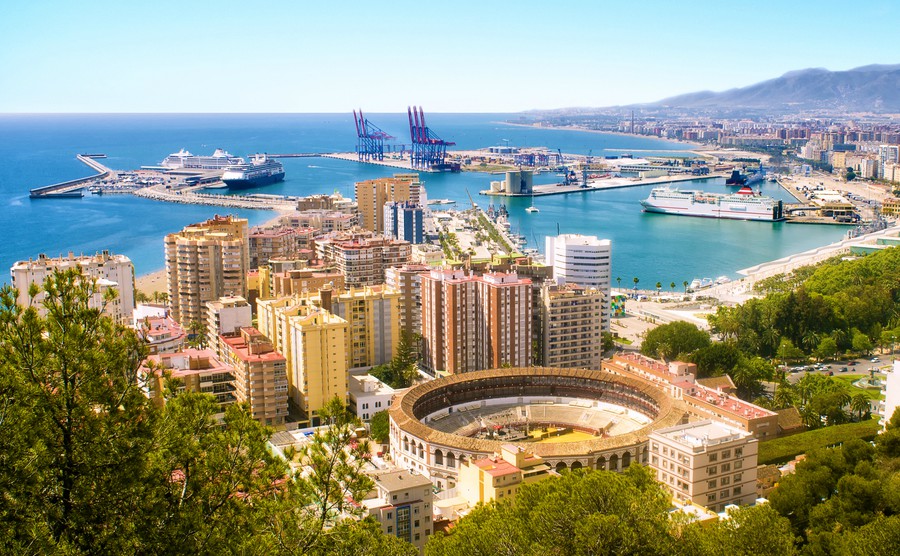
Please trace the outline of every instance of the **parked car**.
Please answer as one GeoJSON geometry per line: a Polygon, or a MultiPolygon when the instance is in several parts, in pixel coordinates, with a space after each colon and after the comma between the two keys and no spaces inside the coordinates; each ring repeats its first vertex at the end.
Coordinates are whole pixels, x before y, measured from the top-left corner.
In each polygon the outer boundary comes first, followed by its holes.
{"type": "Polygon", "coordinates": [[[869,360],[871,361],[869,362],[875,363],[879,363],[879,359],[877,358],[873,358],[869,360]]]}
{"type": "Polygon", "coordinates": [[[848,364],[848,365],[853,366],[857,365],[857,361],[853,360],[855,361],[850,361],[848,364]]]}
{"type": "Polygon", "coordinates": [[[848,367],[845,366],[840,369],[840,372],[846,372],[848,371],[848,367]]]}

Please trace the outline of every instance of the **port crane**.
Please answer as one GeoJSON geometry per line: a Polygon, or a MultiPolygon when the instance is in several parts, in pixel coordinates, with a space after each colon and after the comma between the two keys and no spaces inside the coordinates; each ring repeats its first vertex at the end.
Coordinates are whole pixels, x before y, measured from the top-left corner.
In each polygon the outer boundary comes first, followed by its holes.
{"type": "Polygon", "coordinates": [[[411,167],[416,168],[429,169],[433,167],[441,168],[445,165],[446,147],[455,145],[455,142],[445,141],[436,135],[431,129],[426,126],[424,113],[422,107],[408,107],[408,113],[411,142],[411,167]]]}
{"type": "Polygon", "coordinates": [[[564,158],[560,148],[558,148],[557,151],[558,152],[559,164],[557,171],[563,174],[564,181],[562,185],[568,186],[574,184],[576,180],[574,171],[570,171],[568,167],[564,163],[564,158]]]}
{"type": "Polygon", "coordinates": [[[588,188],[588,174],[590,166],[592,162],[592,149],[590,149],[588,155],[586,156],[584,165],[582,171],[582,183],[581,188],[588,188]]]}
{"type": "Polygon", "coordinates": [[[356,110],[353,110],[358,139],[357,153],[360,161],[366,161],[373,160],[382,161],[384,157],[384,142],[395,138],[382,130],[365,118],[360,108],[358,115],[356,110]]]}

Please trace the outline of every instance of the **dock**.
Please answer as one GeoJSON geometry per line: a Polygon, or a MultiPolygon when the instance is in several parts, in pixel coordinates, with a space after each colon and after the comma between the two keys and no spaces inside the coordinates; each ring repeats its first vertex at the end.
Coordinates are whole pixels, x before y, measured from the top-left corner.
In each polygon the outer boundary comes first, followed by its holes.
{"type": "Polygon", "coordinates": [[[82,188],[88,183],[108,177],[113,171],[96,161],[99,158],[106,158],[106,154],[80,154],[75,157],[98,173],[96,175],[67,181],[36,188],[30,190],[30,198],[35,199],[62,198],[79,198],[83,197],[82,188]]]}
{"type": "Polygon", "coordinates": [[[484,190],[480,191],[480,195],[503,197],[534,197],[616,189],[681,182],[685,181],[702,180],[718,178],[723,176],[718,174],[712,174],[703,176],[685,175],[676,175],[642,179],[628,178],[609,178],[589,180],[586,186],[579,183],[567,185],[561,184],[535,185],[532,189],[532,193],[507,193],[502,191],[484,190]]]}

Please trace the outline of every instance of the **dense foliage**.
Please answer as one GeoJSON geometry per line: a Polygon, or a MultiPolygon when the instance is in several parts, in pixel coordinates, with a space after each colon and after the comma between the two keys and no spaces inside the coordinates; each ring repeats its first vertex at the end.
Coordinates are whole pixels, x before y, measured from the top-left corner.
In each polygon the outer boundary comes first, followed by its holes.
{"type": "Polygon", "coordinates": [[[768,295],[734,307],[722,307],[710,318],[711,330],[734,342],[742,352],[765,357],[781,357],[780,348],[785,340],[806,355],[832,356],[844,352],[868,353],[877,345],[885,346],[900,338],[900,249],[889,248],[855,260],[832,259],[814,269],[808,268],[799,270],[790,277],[773,277],[760,285],[768,295]],[[824,341],[826,346],[817,355],[817,350],[824,341]]]}
{"type": "Polygon", "coordinates": [[[461,520],[449,534],[436,534],[425,548],[427,556],[465,556],[498,555],[521,556],[555,554],[564,555],[647,555],[656,554],[685,555],[786,555],[794,553],[790,523],[767,507],[740,509],[732,515],[733,520],[710,525],[686,524],[684,519],[670,517],[669,496],[653,478],[650,470],[635,464],[622,473],[604,471],[578,470],[522,487],[513,502],[494,502],[478,508],[461,520]]]}
{"type": "Polygon", "coordinates": [[[900,544],[900,411],[894,417],[888,431],[876,437],[875,446],[860,440],[852,440],[839,447],[814,451],[798,464],[795,473],[783,478],[770,497],[771,506],[780,514],[788,518],[805,554],[826,555],[894,553],[900,544]]]}
{"type": "Polygon", "coordinates": [[[291,472],[286,462],[272,455],[266,444],[270,431],[251,418],[245,405],[230,405],[221,420],[216,419],[221,410],[210,396],[167,388],[167,404],[157,409],[144,396],[137,370],[145,351],[133,332],[109,321],[95,305],[101,297],[94,283],[73,271],[52,275],[44,286],[43,314],[35,306],[18,307],[14,289],[0,289],[0,527],[4,552],[52,554],[416,554],[413,546],[383,535],[371,522],[344,521],[343,516],[360,511],[347,500],[361,498],[373,485],[359,470],[367,446],[351,442],[350,432],[356,426],[339,401],[324,414],[331,426],[317,436],[294,460],[314,473],[291,472]]]}

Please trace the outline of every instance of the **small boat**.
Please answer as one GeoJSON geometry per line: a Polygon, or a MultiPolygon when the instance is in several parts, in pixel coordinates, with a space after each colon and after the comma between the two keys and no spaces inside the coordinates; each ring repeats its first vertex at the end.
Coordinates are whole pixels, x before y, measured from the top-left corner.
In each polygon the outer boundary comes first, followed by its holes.
{"type": "Polygon", "coordinates": [[[698,289],[701,285],[701,281],[702,280],[694,278],[696,279],[693,279],[689,286],[690,289],[694,290],[698,289]]]}
{"type": "Polygon", "coordinates": [[[537,207],[531,206],[525,209],[526,212],[531,213],[535,213],[539,212],[539,209],[537,207]]]}
{"type": "Polygon", "coordinates": [[[730,282],[730,278],[728,276],[722,275],[723,276],[719,276],[715,281],[715,284],[719,285],[724,284],[730,282]]]}

